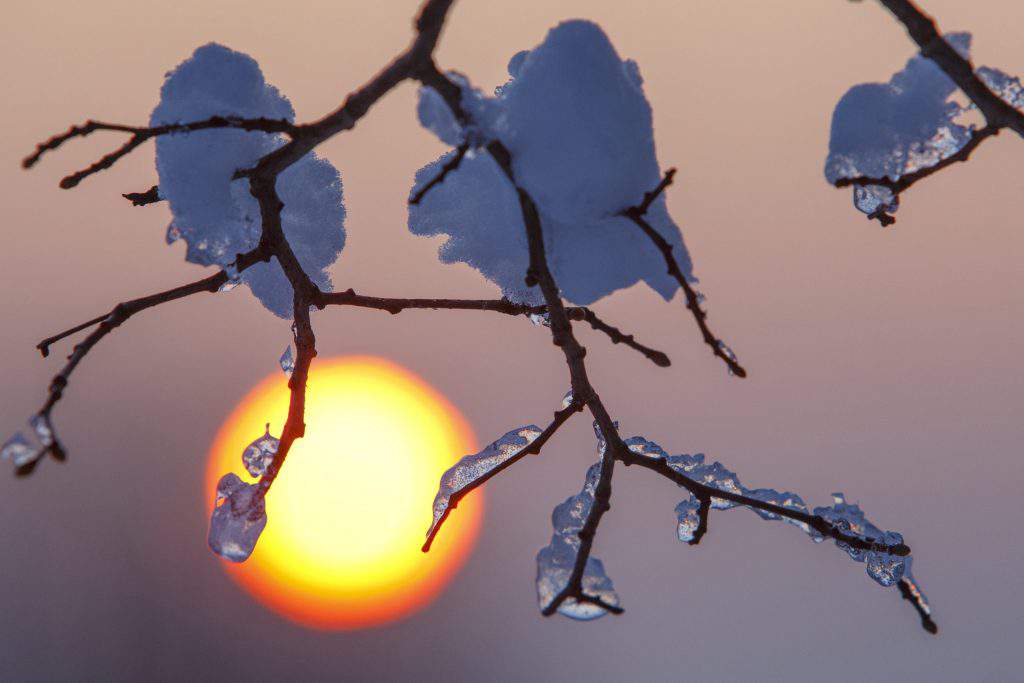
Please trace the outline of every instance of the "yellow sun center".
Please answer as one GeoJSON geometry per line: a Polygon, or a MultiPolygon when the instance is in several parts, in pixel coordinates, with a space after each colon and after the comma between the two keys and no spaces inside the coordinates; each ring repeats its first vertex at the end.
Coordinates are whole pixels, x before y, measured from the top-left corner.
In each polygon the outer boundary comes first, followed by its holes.
{"type": "MultiPolygon", "coordinates": [[[[476,537],[482,513],[481,492],[468,496],[451,516],[428,554],[420,552],[440,475],[460,457],[477,450],[474,437],[464,418],[442,395],[406,369],[379,358],[347,357],[313,361],[307,389],[305,436],[293,445],[283,469],[266,498],[268,522],[252,556],[244,564],[223,563],[230,576],[269,608],[297,622],[317,628],[356,628],[397,620],[429,604],[462,565],[476,537]]],[[[206,482],[208,505],[212,508],[217,479],[229,471],[251,482],[240,456],[246,445],[261,435],[268,421],[272,435],[279,436],[288,410],[289,392],[284,374],[278,372],[256,386],[227,419],[211,450],[206,482]]]]}

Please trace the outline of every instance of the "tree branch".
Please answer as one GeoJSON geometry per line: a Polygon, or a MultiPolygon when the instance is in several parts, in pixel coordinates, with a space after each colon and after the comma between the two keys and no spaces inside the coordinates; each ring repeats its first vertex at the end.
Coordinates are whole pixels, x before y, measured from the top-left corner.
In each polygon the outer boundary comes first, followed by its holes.
{"type": "MultiPolygon", "coordinates": [[[[107,315],[98,317],[42,341],[37,346],[43,355],[47,355],[51,344],[88,327],[99,325],[81,342],[76,344],[62,369],[51,381],[46,401],[36,415],[44,420],[53,436],[52,442],[44,449],[57,459],[63,460],[66,456],[52,423],[52,410],[62,397],[74,370],[92,349],[106,336],[137,313],[155,306],[203,292],[216,292],[230,278],[222,271],[206,278],[168,290],[117,304],[107,315]]],[[[260,260],[258,249],[238,257],[243,269],[260,260]]],[[[31,473],[37,463],[38,459],[18,469],[16,473],[22,476],[31,473]]]]}
{"type": "Polygon", "coordinates": [[[620,461],[627,466],[638,465],[662,475],[683,487],[700,500],[703,508],[705,500],[709,501],[713,498],[719,498],[741,505],[773,513],[779,516],[808,525],[823,536],[836,540],[860,550],[884,552],[900,556],[910,555],[910,549],[906,544],[889,545],[870,542],[854,535],[848,534],[838,529],[821,517],[759,500],[707,485],[690,478],[672,468],[663,460],[641,456],[626,449],[615,456],[620,461]]]}
{"type": "Polygon", "coordinates": [[[457,146],[454,156],[447,162],[442,167],[439,173],[427,183],[408,200],[409,205],[418,205],[430,190],[444,181],[448,174],[454,171],[458,168],[469,149],[467,142],[457,146]]]}
{"type": "Polygon", "coordinates": [[[748,375],[727,345],[712,332],[707,323],[707,314],[701,307],[696,293],[681,270],[673,254],[673,246],[645,220],[645,214],[655,200],[673,181],[676,169],[670,168],[656,187],[645,194],[641,203],[623,210],[620,214],[632,220],[655,245],[662,254],[669,274],[677,281],[685,295],[686,301],[686,308],[690,310],[700,330],[703,340],[712,350],[714,355],[721,359],[735,376],[744,378],[748,375]]]}
{"type": "MultiPolygon", "coordinates": [[[[515,303],[504,298],[495,300],[485,299],[464,299],[390,298],[358,295],[351,288],[342,292],[320,293],[315,305],[321,309],[329,305],[346,305],[381,310],[394,314],[410,309],[465,310],[492,311],[512,316],[527,315],[540,315],[548,312],[545,305],[530,305],[515,303]]],[[[571,320],[586,321],[595,330],[606,334],[615,345],[621,343],[639,352],[657,365],[665,368],[671,364],[666,354],[637,342],[633,335],[623,333],[617,328],[603,321],[588,307],[568,307],[565,311],[571,320]]]]}

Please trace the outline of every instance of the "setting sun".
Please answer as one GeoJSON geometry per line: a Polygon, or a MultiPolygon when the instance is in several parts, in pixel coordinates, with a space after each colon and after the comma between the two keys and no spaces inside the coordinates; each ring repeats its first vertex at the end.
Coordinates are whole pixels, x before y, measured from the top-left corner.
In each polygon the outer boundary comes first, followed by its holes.
{"type": "MultiPolygon", "coordinates": [[[[351,629],[381,624],[405,617],[430,603],[461,567],[475,540],[482,514],[482,496],[478,492],[463,501],[428,554],[420,551],[441,473],[462,456],[477,450],[473,433],[460,413],[438,392],[408,370],[376,357],[344,357],[313,361],[307,392],[305,437],[296,442],[267,499],[268,524],[249,560],[241,564],[223,563],[228,574],[265,606],[298,623],[322,629],[351,629]]],[[[289,400],[286,375],[278,372],[257,385],[227,418],[211,449],[205,482],[206,502],[212,508],[216,481],[227,472],[234,472],[245,481],[252,481],[239,457],[247,444],[262,434],[268,421],[272,435],[280,435],[289,400]]]]}

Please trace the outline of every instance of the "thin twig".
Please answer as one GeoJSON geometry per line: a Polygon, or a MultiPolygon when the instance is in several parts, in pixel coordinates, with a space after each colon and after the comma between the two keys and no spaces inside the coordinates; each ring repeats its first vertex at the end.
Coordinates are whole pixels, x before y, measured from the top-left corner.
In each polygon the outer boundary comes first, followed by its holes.
{"type": "MultiPolygon", "coordinates": [[[[330,305],[345,305],[380,310],[395,314],[411,309],[456,310],[471,310],[496,312],[512,316],[527,315],[541,315],[547,312],[546,305],[530,305],[511,302],[507,299],[496,299],[391,298],[360,295],[349,289],[343,292],[321,293],[314,305],[320,308],[330,305]]],[[[565,311],[571,320],[587,321],[594,330],[604,333],[615,344],[622,344],[639,352],[657,365],[667,367],[671,363],[666,354],[637,342],[632,334],[626,334],[600,319],[593,311],[586,307],[567,307],[565,311]]]]}
{"type": "Polygon", "coordinates": [[[23,168],[28,169],[34,166],[45,153],[56,149],[72,138],[85,137],[97,131],[110,131],[130,133],[132,137],[120,147],[86,168],[63,178],[59,186],[64,189],[73,188],[86,177],[108,168],[148,139],[174,133],[185,133],[210,129],[228,128],[295,135],[298,130],[296,125],[284,119],[250,118],[215,116],[203,120],[185,123],[179,123],[150,127],[136,127],[90,120],[79,126],[73,126],[67,131],[37,145],[36,150],[22,161],[23,168]]]}
{"type": "MultiPolygon", "coordinates": [[[[52,442],[46,449],[54,457],[60,460],[65,459],[65,452],[57,436],[52,420],[52,410],[63,396],[71,375],[77,366],[102,339],[137,313],[156,306],[203,292],[215,292],[230,279],[223,270],[206,278],[168,290],[117,304],[108,314],[79,325],[41,342],[38,346],[43,355],[47,355],[50,344],[93,325],[99,325],[84,340],[76,344],[62,369],[51,381],[46,401],[36,415],[44,419],[53,435],[52,442]]],[[[243,268],[259,260],[260,254],[255,250],[239,258],[243,268]]],[[[24,476],[32,471],[40,459],[36,459],[27,466],[18,469],[17,474],[24,476]]]]}
{"type": "Polygon", "coordinates": [[[458,168],[469,149],[468,143],[463,143],[456,148],[454,156],[447,162],[442,167],[439,173],[428,182],[409,199],[408,204],[415,205],[419,204],[429,191],[436,186],[443,182],[447,175],[454,171],[458,168]]]}
{"type": "Polygon", "coordinates": [[[745,378],[748,374],[725,343],[712,332],[707,322],[707,313],[702,309],[697,295],[685,276],[673,254],[673,245],[647,222],[645,214],[655,200],[673,181],[676,169],[670,168],[656,187],[645,194],[641,203],[623,210],[620,215],[631,219],[655,245],[663,256],[668,272],[677,282],[685,294],[686,308],[690,310],[705,342],[712,350],[714,355],[721,359],[735,376],[745,378]]]}

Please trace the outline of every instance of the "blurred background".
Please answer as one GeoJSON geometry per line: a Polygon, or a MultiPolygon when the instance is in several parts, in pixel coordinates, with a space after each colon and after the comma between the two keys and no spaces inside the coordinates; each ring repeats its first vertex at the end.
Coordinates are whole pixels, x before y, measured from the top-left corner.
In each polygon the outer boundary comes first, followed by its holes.
{"type": "MultiPolygon", "coordinates": [[[[289,324],[268,314],[245,289],[174,303],[140,315],[105,340],[78,370],[54,419],[71,453],[65,466],[46,461],[28,481],[0,478],[0,678],[8,681],[282,679],[404,680],[1003,681],[1017,678],[1022,635],[1020,514],[1024,317],[1021,274],[1024,144],[1008,132],[982,146],[971,159],[908,191],[894,227],[883,229],[853,209],[849,190],[830,189],[822,175],[833,105],[855,83],[887,80],[915,51],[903,28],[874,2],[488,1],[456,3],[436,57],[488,89],[503,82],[509,56],[537,44],[559,20],[582,16],[601,23],[622,56],[638,61],[654,112],[659,161],[680,168],[667,200],[690,248],[715,330],[736,350],[751,376],[736,380],[708,353],[684,307],[639,286],[597,304],[599,314],[672,357],[668,370],[581,328],[593,381],[626,434],[644,434],[674,452],[704,452],[735,470],[746,484],[796,490],[812,505],[826,504],[831,491],[845,491],[879,526],[904,532],[942,631],[936,639],[922,631],[910,607],[833,547],[814,546],[800,533],[740,511],[712,515],[709,537],[696,549],[676,542],[673,510],[681,492],[645,471],[621,470],[596,546],[628,611],[586,625],[537,614],[534,554],[550,537],[550,509],[577,490],[595,454],[588,420],[576,418],[544,450],[488,483],[482,536],[467,564],[434,605],[404,621],[366,631],[311,632],[266,611],[230,581],[206,546],[205,459],[215,432],[245,392],[270,372],[290,337],[289,324]]],[[[102,133],[73,143],[26,174],[18,163],[41,140],[89,117],[134,124],[147,122],[165,72],[211,39],[252,55],[306,121],[329,111],[406,45],[418,1],[125,3],[11,3],[0,31],[3,93],[0,181],[4,201],[0,432],[6,439],[38,408],[69,344],[42,361],[33,347],[40,339],[129,299],[203,276],[183,260],[184,245],[164,246],[167,207],[133,208],[119,196],[155,184],[152,144],[71,192],[58,189],[57,180],[122,142],[102,133]]],[[[543,328],[492,314],[329,310],[314,316],[321,355],[376,354],[407,366],[451,399],[485,443],[518,424],[545,422],[567,387],[565,364],[543,328]]],[[[374,295],[491,297],[498,291],[466,266],[441,266],[436,242],[410,236],[404,226],[412,173],[444,150],[415,120],[415,86],[406,83],[386,97],[357,127],[320,148],[343,173],[349,242],[332,272],[336,287],[374,295]]],[[[1024,74],[1024,4],[1008,0],[927,0],[942,29],[974,32],[974,62],[1024,74]]]]}

